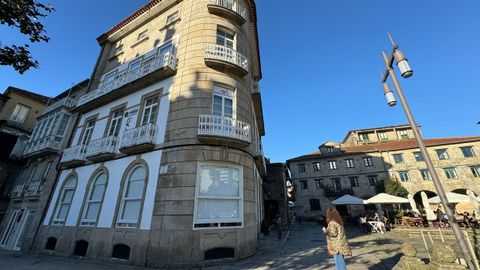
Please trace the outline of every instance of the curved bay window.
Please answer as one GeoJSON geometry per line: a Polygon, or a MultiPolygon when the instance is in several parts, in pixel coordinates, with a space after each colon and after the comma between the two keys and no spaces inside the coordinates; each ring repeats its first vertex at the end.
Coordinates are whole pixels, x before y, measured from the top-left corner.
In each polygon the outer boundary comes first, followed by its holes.
{"type": "Polygon", "coordinates": [[[211,164],[204,163],[198,165],[194,220],[194,228],[204,228],[235,227],[241,227],[243,224],[243,169],[239,166],[234,166],[211,164]]]}
{"type": "Polygon", "coordinates": [[[107,176],[105,172],[100,172],[102,173],[97,174],[91,182],[89,188],[88,186],[87,195],[84,204],[83,211],[80,223],[80,225],[85,226],[95,226],[97,223],[105,192],[107,183],[107,176]]]}
{"type": "Polygon", "coordinates": [[[66,180],[61,192],[58,200],[56,209],[52,223],[56,225],[61,225],[65,224],[66,219],[74,196],[77,183],[77,177],[72,175],[66,180]]]}
{"type": "Polygon", "coordinates": [[[127,177],[123,189],[117,221],[117,226],[122,227],[129,227],[133,228],[137,227],[145,188],[146,184],[146,172],[143,166],[140,165],[133,168],[127,177]]]}

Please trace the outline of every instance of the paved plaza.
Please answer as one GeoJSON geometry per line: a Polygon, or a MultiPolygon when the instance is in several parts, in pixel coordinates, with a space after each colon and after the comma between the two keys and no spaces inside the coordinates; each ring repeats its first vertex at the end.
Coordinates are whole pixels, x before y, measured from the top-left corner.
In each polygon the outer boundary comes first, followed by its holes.
{"type": "MultiPolygon", "coordinates": [[[[277,240],[276,233],[272,232],[269,236],[265,236],[259,244],[258,252],[252,257],[220,266],[214,266],[203,268],[208,270],[263,269],[334,269],[332,259],[326,252],[326,243],[320,225],[312,223],[293,224],[287,241],[277,240]]],[[[349,269],[391,269],[400,258],[400,246],[402,242],[396,233],[366,235],[362,234],[356,229],[347,229],[349,235],[353,256],[346,259],[349,269]]],[[[104,270],[108,269],[125,270],[137,270],[146,268],[124,265],[93,262],[81,259],[52,256],[28,255],[19,256],[8,252],[0,252],[0,269],[19,270],[59,270],[63,269],[78,270],[104,270]]]]}

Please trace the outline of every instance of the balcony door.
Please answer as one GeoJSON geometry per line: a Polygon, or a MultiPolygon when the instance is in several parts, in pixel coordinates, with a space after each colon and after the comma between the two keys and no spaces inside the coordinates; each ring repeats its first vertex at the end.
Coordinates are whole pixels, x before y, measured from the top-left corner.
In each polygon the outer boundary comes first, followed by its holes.
{"type": "Polygon", "coordinates": [[[109,127],[107,134],[108,137],[113,136],[117,137],[119,134],[120,129],[122,121],[123,115],[123,107],[112,112],[111,119],[109,127]]]}
{"type": "Polygon", "coordinates": [[[143,126],[149,124],[155,124],[157,116],[158,110],[159,95],[155,95],[145,99],[144,102],[142,117],[141,126],[143,126]]]}
{"type": "Polygon", "coordinates": [[[88,144],[89,144],[93,133],[93,131],[95,124],[95,120],[90,120],[86,122],[84,131],[82,139],[80,144],[84,146],[81,150],[83,152],[81,153],[86,153],[88,144]]]}
{"type": "Polygon", "coordinates": [[[234,55],[233,50],[235,50],[235,42],[234,40],[235,36],[234,32],[232,32],[226,29],[222,28],[217,28],[216,44],[221,46],[217,46],[217,52],[220,56],[226,60],[231,61],[233,60],[234,55]]]}
{"type": "Polygon", "coordinates": [[[234,102],[233,103],[234,94],[233,90],[219,86],[214,86],[213,93],[213,116],[219,116],[214,118],[214,129],[229,133],[233,132],[235,123],[233,118],[234,110],[233,106],[234,102]]]}
{"type": "Polygon", "coordinates": [[[139,59],[132,61],[129,65],[129,67],[127,77],[127,81],[129,82],[135,80],[139,77],[142,60],[142,58],[139,58],[139,59]]]}
{"type": "Polygon", "coordinates": [[[173,45],[171,42],[159,48],[158,53],[158,55],[159,59],[163,59],[160,61],[167,61],[166,63],[164,62],[162,62],[163,66],[168,64],[168,60],[169,59],[165,59],[166,55],[168,54],[172,54],[173,49],[173,45]]]}
{"type": "Polygon", "coordinates": [[[31,223],[34,213],[33,211],[24,209],[19,210],[15,210],[13,211],[8,223],[4,234],[1,239],[0,246],[8,250],[20,250],[22,246],[31,223]]]}

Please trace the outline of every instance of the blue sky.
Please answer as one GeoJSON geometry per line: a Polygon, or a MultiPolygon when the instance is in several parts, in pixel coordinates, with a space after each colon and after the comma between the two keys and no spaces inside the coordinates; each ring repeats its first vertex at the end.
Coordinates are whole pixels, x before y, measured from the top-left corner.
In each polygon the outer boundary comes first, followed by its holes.
{"type": "MultiPolygon", "coordinates": [[[[267,135],[264,139],[265,154],[273,161],[281,161],[315,151],[320,144],[328,140],[341,141],[348,130],[369,127],[400,124],[407,122],[401,107],[388,108],[383,96],[378,69],[383,67],[380,52],[392,48],[385,33],[391,32],[408,59],[415,73],[409,80],[400,80],[417,121],[421,125],[425,137],[438,137],[476,135],[480,133],[478,104],[480,96],[480,24],[478,17],[480,1],[424,1],[406,0],[402,1],[378,0],[363,1],[351,0],[334,0],[268,1],[257,1],[257,6],[263,78],[261,86],[267,135]]],[[[107,0],[62,1],[61,0],[42,1],[51,4],[58,10],[44,21],[52,41],[46,44],[33,44],[32,52],[42,65],[20,76],[9,67],[0,66],[0,90],[12,85],[53,96],[77,82],[89,77],[99,52],[95,38],[147,1],[107,0]]],[[[19,43],[26,39],[1,26],[1,39],[4,44],[19,43]]]]}

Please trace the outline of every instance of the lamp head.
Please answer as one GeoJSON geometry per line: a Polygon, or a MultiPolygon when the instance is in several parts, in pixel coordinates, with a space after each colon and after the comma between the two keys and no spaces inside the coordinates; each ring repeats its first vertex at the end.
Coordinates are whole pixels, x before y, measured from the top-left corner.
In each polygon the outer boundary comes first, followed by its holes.
{"type": "Polygon", "coordinates": [[[384,82],[382,83],[385,97],[387,101],[388,106],[392,107],[396,105],[397,103],[397,101],[395,99],[393,92],[392,92],[390,87],[388,83],[384,82]]]}
{"type": "Polygon", "coordinates": [[[412,76],[413,75],[413,71],[410,67],[407,60],[401,51],[397,48],[395,48],[393,55],[397,65],[403,78],[408,78],[412,76]]]}

